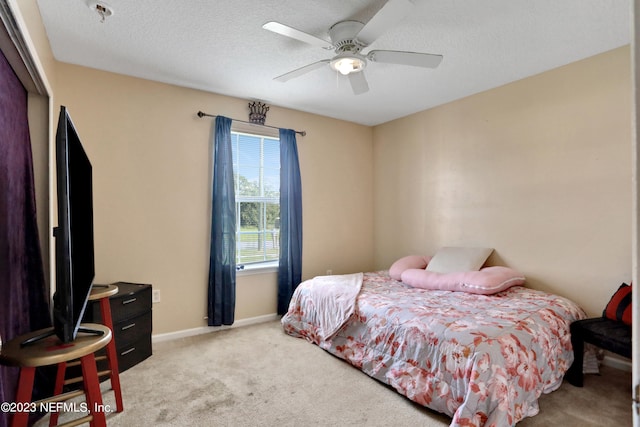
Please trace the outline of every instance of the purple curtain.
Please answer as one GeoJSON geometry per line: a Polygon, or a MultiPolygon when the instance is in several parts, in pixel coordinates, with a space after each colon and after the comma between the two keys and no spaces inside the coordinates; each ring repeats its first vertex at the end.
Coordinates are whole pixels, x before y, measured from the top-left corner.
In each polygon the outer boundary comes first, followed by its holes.
{"type": "MultiPolygon", "coordinates": [[[[37,226],[32,158],[27,111],[27,92],[0,51],[0,335],[5,342],[20,334],[52,325],[49,314],[49,293],[45,281],[37,226]]],[[[0,366],[0,401],[14,401],[18,374],[18,368],[0,366]]],[[[0,412],[0,426],[8,425],[8,414],[0,412]]]]}

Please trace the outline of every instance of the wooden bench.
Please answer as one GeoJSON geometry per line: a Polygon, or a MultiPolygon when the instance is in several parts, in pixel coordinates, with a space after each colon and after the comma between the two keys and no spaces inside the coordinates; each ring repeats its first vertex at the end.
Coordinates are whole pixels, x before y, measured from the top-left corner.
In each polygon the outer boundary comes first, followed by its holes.
{"type": "Polygon", "coordinates": [[[584,343],[586,342],[624,357],[631,359],[632,355],[632,345],[631,326],[625,324],[619,321],[613,320],[603,317],[579,320],[570,324],[571,339],[574,355],[574,361],[564,378],[571,384],[578,387],[583,387],[583,367],[584,343]]]}

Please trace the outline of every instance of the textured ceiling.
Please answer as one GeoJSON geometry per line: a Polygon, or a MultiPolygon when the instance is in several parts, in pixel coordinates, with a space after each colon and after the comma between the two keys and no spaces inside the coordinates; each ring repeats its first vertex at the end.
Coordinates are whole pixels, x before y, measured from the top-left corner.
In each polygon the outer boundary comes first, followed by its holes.
{"type": "Polygon", "coordinates": [[[327,40],[329,27],[339,21],[349,19],[366,22],[385,4],[384,0],[238,0],[228,1],[192,0],[106,0],[115,13],[102,23],[88,0],[37,0],[55,58],[60,61],[266,103],[370,125],[378,124],[517,80],[630,43],[630,0],[415,0],[411,13],[372,44],[371,49],[405,50],[441,54],[445,57],[438,68],[430,69],[370,62],[365,71],[370,89],[366,94],[354,95],[347,79],[326,66],[285,83],[274,81],[274,77],[316,61],[330,58],[334,53],[261,29],[265,22],[275,20],[327,40]]]}

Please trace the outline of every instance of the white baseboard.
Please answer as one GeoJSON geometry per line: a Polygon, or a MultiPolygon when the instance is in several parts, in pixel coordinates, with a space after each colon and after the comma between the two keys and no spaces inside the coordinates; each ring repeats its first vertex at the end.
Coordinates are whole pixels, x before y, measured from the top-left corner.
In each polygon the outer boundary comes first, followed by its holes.
{"type": "Polygon", "coordinates": [[[609,367],[622,370],[632,372],[632,363],[629,361],[620,359],[616,357],[608,356],[610,355],[605,355],[604,359],[602,360],[602,364],[609,367]]]}
{"type": "Polygon", "coordinates": [[[277,320],[279,317],[276,313],[239,320],[230,325],[226,325],[213,327],[207,326],[172,332],[152,335],[152,343],[157,343],[182,338],[188,337],[230,329],[261,323],[277,320]]]}

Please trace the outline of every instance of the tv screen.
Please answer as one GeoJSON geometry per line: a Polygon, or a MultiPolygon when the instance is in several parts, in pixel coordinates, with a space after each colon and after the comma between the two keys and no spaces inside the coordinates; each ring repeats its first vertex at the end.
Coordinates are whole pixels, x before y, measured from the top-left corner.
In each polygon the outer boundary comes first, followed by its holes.
{"type": "Polygon", "coordinates": [[[92,166],[83,147],[66,107],[61,106],[56,137],[56,170],[57,176],[58,226],[54,230],[56,250],[56,290],[54,295],[53,310],[54,332],[63,343],[75,340],[88,299],[95,273],[94,254],[92,182],[92,166]]]}

